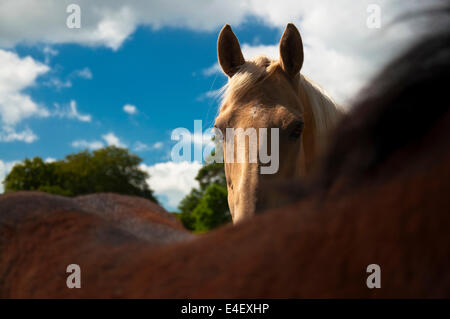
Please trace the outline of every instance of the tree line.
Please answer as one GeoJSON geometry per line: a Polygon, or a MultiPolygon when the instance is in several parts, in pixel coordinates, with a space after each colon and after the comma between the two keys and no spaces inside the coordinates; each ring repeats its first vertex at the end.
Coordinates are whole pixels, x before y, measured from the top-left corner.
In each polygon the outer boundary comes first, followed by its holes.
{"type": "Polygon", "coordinates": [[[86,150],[78,153],[67,155],[63,160],[52,162],[45,162],[39,156],[32,159],[26,159],[21,163],[15,165],[4,181],[5,192],[22,191],[41,191],[54,194],[73,197],[81,195],[104,192],[109,192],[127,195],[141,196],[154,202],[158,202],[146,181],[149,176],[146,172],[139,169],[139,164],[143,161],[140,157],[131,153],[126,149],[111,146],[91,152],[86,150]]]}
{"type": "MultiPolygon", "coordinates": [[[[46,162],[41,157],[28,158],[14,166],[3,182],[5,192],[26,191],[40,191],[58,195],[73,197],[87,194],[109,192],[126,195],[139,196],[158,203],[153,191],[146,182],[150,178],[148,173],[138,168],[143,159],[126,149],[113,146],[109,146],[95,151],[84,151],[68,155],[62,160],[51,162],[46,162]]],[[[205,164],[199,171],[196,178],[199,184],[199,188],[193,188],[189,194],[185,196],[178,206],[179,213],[174,213],[188,230],[201,233],[217,227],[231,220],[227,200],[227,189],[223,163],[205,164]]]]}

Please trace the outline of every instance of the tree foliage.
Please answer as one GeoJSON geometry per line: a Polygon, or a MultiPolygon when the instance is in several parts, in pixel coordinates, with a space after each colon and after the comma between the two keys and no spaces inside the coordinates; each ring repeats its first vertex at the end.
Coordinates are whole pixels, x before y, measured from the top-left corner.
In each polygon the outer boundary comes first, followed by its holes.
{"type": "Polygon", "coordinates": [[[228,206],[226,181],[223,163],[212,163],[201,168],[197,174],[196,179],[199,183],[199,189],[195,188],[181,201],[178,207],[180,211],[179,217],[185,227],[196,232],[204,232],[210,230],[230,221],[231,217],[228,206]]]}
{"type": "Polygon", "coordinates": [[[86,151],[66,156],[64,160],[48,163],[44,162],[39,156],[32,159],[26,159],[22,163],[15,165],[4,181],[5,192],[25,190],[34,190],[67,196],[75,196],[94,193],[105,192],[139,196],[157,202],[146,181],[148,177],[147,173],[139,169],[142,159],[136,155],[132,154],[126,149],[111,146],[91,152],[86,151]]]}

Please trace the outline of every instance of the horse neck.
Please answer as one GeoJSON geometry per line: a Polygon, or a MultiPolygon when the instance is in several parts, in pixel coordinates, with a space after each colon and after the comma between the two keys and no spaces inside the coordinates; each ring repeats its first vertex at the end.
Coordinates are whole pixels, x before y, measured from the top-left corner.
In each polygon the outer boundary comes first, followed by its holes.
{"type": "Polygon", "coordinates": [[[324,90],[302,75],[300,75],[298,88],[298,92],[303,108],[303,115],[305,124],[305,128],[302,137],[302,144],[297,159],[297,166],[296,177],[303,177],[311,171],[315,162],[327,144],[329,130],[333,128],[340,117],[342,112],[324,90]]]}

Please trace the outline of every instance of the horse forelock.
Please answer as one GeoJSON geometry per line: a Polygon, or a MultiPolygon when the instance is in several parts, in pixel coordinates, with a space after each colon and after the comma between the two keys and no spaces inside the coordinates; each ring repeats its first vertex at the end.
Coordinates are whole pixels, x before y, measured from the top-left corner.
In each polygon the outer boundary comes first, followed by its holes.
{"type": "Polygon", "coordinates": [[[271,74],[279,64],[279,63],[264,56],[260,56],[248,61],[240,66],[236,74],[231,77],[227,83],[219,90],[222,102],[222,106],[230,102],[238,100],[247,94],[251,88],[271,74]]]}

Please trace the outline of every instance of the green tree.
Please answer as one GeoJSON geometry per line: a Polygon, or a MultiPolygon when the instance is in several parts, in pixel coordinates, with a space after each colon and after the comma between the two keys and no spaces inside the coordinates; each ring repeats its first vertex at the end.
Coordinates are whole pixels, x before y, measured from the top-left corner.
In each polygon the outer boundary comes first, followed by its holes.
{"type": "Polygon", "coordinates": [[[183,198],[180,203],[178,207],[180,212],[177,216],[186,228],[190,230],[196,230],[196,221],[195,217],[192,213],[199,203],[202,197],[202,193],[199,189],[193,188],[190,193],[183,198]]]}
{"type": "Polygon", "coordinates": [[[199,183],[201,190],[205,190],[211,183],[215,183],[221,185],[226,186],[226,178],[224,168],[224,163],[212,163],[202,167],[197,174],[196,179],[199,183]]]}
{"type": "Polygon", "coordinates": [[[178,207],[180,211],[178,217],[186,228],[196,232],[204,232],[210,230],[230,221],[231,217],[228,206],[226,180],[223,163],[212,163],[202,167],[197,174],[196,179],[199,183],[199,189],[195,188],[181,201],[178,207]]]}
{"type": "Polygon", "coordinates": [[[55,171],[57,166],[53,163],[45,163],[39,156],[32,159],[26,159],[20,164],[16,164],[12,170],[4,180],[5,191],[34,190],[40,190],[41,188],[48,187],[55,185],[57,178],[55,171]]]}
{"type": "Polygon", "coordinates": [[[195,218],[195,231],[203,232],[217,227],[230,221],[231,217],[229,213],[227,198],[227,190],[226,186],[220,185],[212,182],[206,189],[199,203],[195,208],[192,213],[195,218]]]}
{"type": "Polygon", "coordinates": [[[147,183],[148,174],[139,169],[139,165],[143,160],[136,155],[132,154],[126,149],[110,146],[93,152],[85,151],[67,156],[64,160],[46,164],[41,158],[36,157],[31,160],[27,159],[22,163],[16,165],[4,180],[5,192],[25,190],[37,190],[67,196],[74,196],[102,192],[110,192],[143,197],[153,201],[157,201],[147,183]]]}

